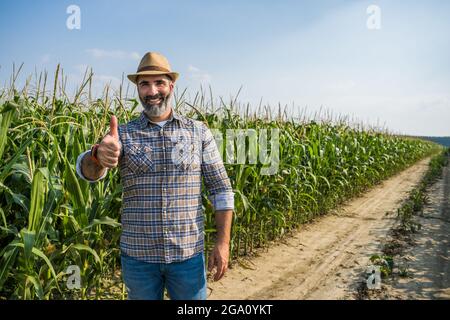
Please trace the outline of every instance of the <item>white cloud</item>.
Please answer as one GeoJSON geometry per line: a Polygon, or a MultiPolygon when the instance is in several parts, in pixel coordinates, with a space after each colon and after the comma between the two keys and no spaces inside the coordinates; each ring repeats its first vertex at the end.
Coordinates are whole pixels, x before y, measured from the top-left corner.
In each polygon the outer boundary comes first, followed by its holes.
{"type": "Polygon", "coordinates": [[[203,71],[196,67],[192,65],[189,65],[188,68],[188,74],[190,79],[201,83],[208,83],[208,85],[211,81],[211,75],[208,73],[204,71],[203,71]]]}
{"type": "Polygon", "coordinates": [[[114,76],[106,75],[96,75],[94,74],[93,78],[93,82],[96,83],[98,83],[100,87],[103,87],[105,85],[110,85],[114,88],[118,88],[120,86],[121,82],[122,81],[118,78],[114,76]]]}
{"type": "MultiPolygon", "coordinates": [[[[91,88],[93,97],[101,97],[104,91],[105,86],[109,86],[111,90],[110,92],[113,92],[119,89],[122,81],[119,77],[107,74],[97,74],[93,69],[92,86],[91,88]]],[[[69,84],[76,85],[72,90],[77,90],[84,80],[86,80],[85,76],[86,70],[88,75],[91,70],[91,66],[86,64],[79,64],[72,67],[74,71],[67,74],[69,84]]]]}
{"type": "Polygon", "coordinates": [[[91,48],[93,49],[86,49],[86,52],[95,58],[102,58],[123,59],[129,59],[133,60],[138,61],[142,58],[141,57],[138,52],[129,52],[118,50],[106,50],[95,48],[91,48]]]}
{"type": "Polygon", "coordinates": [[[139,61],[141,60],[141,55],[140,57],[139,53],[135,52],[133,52],[130,54],[130,58],[134,60],[139,61]]]}

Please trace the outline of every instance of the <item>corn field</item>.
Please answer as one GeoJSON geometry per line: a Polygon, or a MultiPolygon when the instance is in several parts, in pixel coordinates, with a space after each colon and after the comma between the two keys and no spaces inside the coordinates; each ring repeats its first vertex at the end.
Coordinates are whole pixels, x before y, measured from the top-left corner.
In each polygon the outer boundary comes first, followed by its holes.
{"type": "MultiPolygon", "coordinates": [[[[111,115],[116,115],[121,125],[138,116],[138,100],[122,98],[122,90],[112,95],[106,87],[103,98],[95,100],[90,97],[91,76],[87,77],[73,97],[68,97],[64,91],[64,81],[58,81],[59,67],[52,87],[49,91],[44,77],[40,76],[32,90],[28,83],[21,91],[13,85],[0,93],[0,299],[102,299],[108,293],[103,281],[120,267],[119,242],[121,229],[120,214],[122,187],[117,169],[111,170],[103,181],[90,184],[78,178],[75,172],[75,158],[107,133],[111,115]],[[66,287],[67,268],[72,265],[80,266],[81,289],[71,290],[66,287]]],[[[438,151],[439,147],[433,143],[408,137],[392,135],[385,131],[352,126],[346,121],[293,120],[283,115],[258,117],[254,114],[241,114],[235,100],[216,105],[201,92],[188,102],[183,93],[175,98],[177,110],[181,113],[207,123],[209,127],[225,133],[227,129],[280,129],[279,169],[272,175],[261,175],[262,164],[225,164],[235,192],[235,211],[233,223],[230,260],[235,260],[283,236],[301,224],[328,212],[345,201],[423,158],[438,151]]],[[[214,216],[211,205],[204,194],[206,251],[211,248],[215,236],[214,216]]],[[[123,288],[114,298],[126,298],[123,288]]]]}

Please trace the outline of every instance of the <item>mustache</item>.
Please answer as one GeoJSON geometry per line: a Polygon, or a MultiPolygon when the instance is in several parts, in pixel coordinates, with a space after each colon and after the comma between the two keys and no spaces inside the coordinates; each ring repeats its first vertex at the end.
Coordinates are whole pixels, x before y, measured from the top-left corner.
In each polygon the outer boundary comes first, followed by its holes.
{"type": "Polygon", "coordinates": [[[154,95],[152,96],[150,95],[143,97],[143,101],[144,99],[145,103],[147,103],[151,100],[160,99],[162,99],[162,103],[163,102],[168,98],[166,97],[161,94],[156,94],[158,95],[154,95]]]}

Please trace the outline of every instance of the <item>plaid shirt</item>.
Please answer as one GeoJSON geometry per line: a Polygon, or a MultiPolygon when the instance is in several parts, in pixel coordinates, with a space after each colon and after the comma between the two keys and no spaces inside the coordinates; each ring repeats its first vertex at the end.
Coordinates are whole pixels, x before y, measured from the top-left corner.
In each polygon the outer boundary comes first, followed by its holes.
{"type": "MultiPolygon", "coordinates": [[[[162,127],[150,121],[143,111],[139,118],[119,126],[119,135],[122,148],[119,164],[119,170],[123,187],[123,201],[121,211],[122,232],[120,244],[123,253],[139,260],[154,263],[168,263],[185,260],[204,250],[204,217],[201,192],[202,176],[215,210],[226,210],[234,208],[234,194],[212,133],[204,123],[173,113],[170,120],[162,127]]],[[[80,166],[82,157],[90,151],[86,151],[77,158],[77,174],[87,181],[94,182],[104,178],[107,174],[94,181],[89,180],[82,175],[80,166]]]]}

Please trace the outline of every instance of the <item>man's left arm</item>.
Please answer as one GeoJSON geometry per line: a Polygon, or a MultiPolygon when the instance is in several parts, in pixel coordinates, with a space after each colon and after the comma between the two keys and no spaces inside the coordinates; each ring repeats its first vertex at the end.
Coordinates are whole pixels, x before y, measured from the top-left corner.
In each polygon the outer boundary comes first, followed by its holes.
{"type": "Polygon", "coordinates": [[[214,281],[217,281],[221,279],[228,268],[229,253],[230,243],[230,238],[233,210],[224,210],[222,211],[215,211],[215,217],[217,237],[215,245],[210,255],[208,262],[208,270],[212,271],[215,266],[217,270],[214,276],[214,281]]]}
{"type": "Polygon", "coordinates": [[[214,208],[215,213],[216,233],[216,240],[215,245],[209,257],[208,266],[210,272],[215,266],[217,270],[214,276],[214,280],[217,281],[222,278],[228,267],[231,228],[233,216],[234,204],[234,195],[231,184],[213,136],[210,130],[205,125],[202,136],[202,175],[204,179],[206,187],[209,193],[209,198],[214,208]]]}

